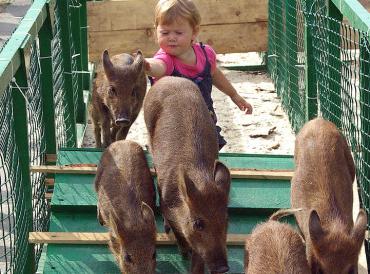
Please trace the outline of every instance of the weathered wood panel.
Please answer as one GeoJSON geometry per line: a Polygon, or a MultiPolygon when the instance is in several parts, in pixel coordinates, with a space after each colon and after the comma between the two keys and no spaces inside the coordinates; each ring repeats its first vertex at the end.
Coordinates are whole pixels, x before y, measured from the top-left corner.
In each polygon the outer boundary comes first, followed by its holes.
{"type": "MultiPolygon", "coordinates": [[[[110,1],[88,2],[88,21],[90,31],[132,30],[139,29],[153,28],[154,22],[154,10],[157,0],[128,0],[126,1],[110,1]]],[[[268,17],[267,10],[267,0],[256,1],[254,0],[194,0],[201,14],[202,20],[201,25],[229,24],[267,21],[268,17]]]]}
{"type": "MultiPolygon", "coordinates": [[[[104,232],[100,233],[84,232],[29,232],[29,243],[40,244],[42,243],[55,244],[107,244],[109,240],[109,234],[104,232]]],[[[249,234],[227,234],[226,244],[230,246],[242,246],[245,244],[245,240],[249,237],[249,234]]],[[[173,245],[177,242],[173,234],[157,233],[156,241],[157,245],[173,245]]]]}
{"type": "MultiPolygon", "coordinates": [[[[230,172],[231,178],[238,178],[259,179],[282,180],[291,180],[293,174],[293,170],[272,170],[242,169],[237,169],[229,168],[230,172]]],[[[47,165],[47,166],[30,166],[30,172],[40,172],[52,174],[96,174],[97,169],[97,165],[85,164],[77,164],[79,165],[56,166],[47,165]]],[[[150,170],[152,175],[156,175],[155,170],[151,168],[150,170]]],[[[49,185],[54,184],[54,180],[49,180],[48,183],[49,185]]]]}
{"type": "MultiPolygon", "coordinates": [[[[134,52],[139,48],[142,50],[145,56],[152,56],[158,49],[154,35],[154,7],[158,0],[127,0],[125,1],[114,1],[88,2],[89,48],[89,57],[91,61],[95,61],[100,58],[101,54],[104,49],[109,49],[111,54],[115,54],[123,52],[134,52]]],[[[201,30],[199,40],[209,44],[213,46],[217,53],[223,53],[257,51],[267,51],[267,19],[268,15],[267,8],[268,0],[254,1],[256,0],[194,0],[200,11],[202,17],[201,30]]]]}

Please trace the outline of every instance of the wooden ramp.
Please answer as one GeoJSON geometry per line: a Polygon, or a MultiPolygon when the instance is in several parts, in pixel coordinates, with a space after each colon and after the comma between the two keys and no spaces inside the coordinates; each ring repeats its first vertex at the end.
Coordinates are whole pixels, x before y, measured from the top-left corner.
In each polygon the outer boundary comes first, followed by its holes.
{"type": "MultiPolygon", "coordinates": [[[[113,257],[107,247],[105,235],[106,229],[99,224],[96,218],[96,205],[97,199],[93,186],[94,174],[55,173],[54,190],[51,201],[51,213],[50,230],[51,234],[31,235],[34,242],[49,242],[45,255],[45,261],[42,273],[48,274],[55,273],[120,273],[113,257]],[[80,244],[80,241],[91,241],[88,243],[80,244]],[[64,232],[60,234],[52,234],[57,232],[64,232]]],[[[271,179],[233,178],[230,194],[228,240],[228,259],[231,273],[243,273],[244,257],[243,235],[247,236],[256,224],[267,219],[271,213],[280,208],[288,208],[290,204],[290,179],[271,179]]],[[[221,153],[220,158],[228,167],[236,170],[241,169],[251,169],[275,171],[293,169],[293,158],[289,156],[276,156],[221,153]]],[[[182,258],[173,242],[168,242],[157,245],[157,273],[169,274],[182,273],[188,273],[189,261],[182,258]]],[[[57,165],[98,164],[102,152],[95,149],[65,149],[58,152],[57,159],[57,165]]],[[[157,227],[159,235],[163,235],[163,224],[161,216],[157,213],[157,227]]],[[[148,163],[152,167],[151,157],[147,155],[148,163]]]]}

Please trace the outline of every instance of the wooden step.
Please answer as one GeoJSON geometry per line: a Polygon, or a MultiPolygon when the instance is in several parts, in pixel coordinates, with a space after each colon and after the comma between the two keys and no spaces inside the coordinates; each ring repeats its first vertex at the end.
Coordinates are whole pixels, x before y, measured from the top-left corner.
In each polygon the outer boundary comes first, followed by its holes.
{"type": "MultiPolygon", "coordinates": [[[[109,239],[109,233],[100,233],[78,232],[30,232],[29,235],[29,243],[36,244],[46,243],[51,244],[107,244],[109,239]]],[[[227,245],[233,246],[237,246],[244,245],[245,241],[249,234],[227,234],[227,245]]],[[[157,233],[157,245],[173,245],[176,243],[176,239],[172,233],[168,234],[164,233],[157,233]]]]}
{"type": "MultiPolygon", "coordinates": [[[[273,180],[291,180],[293,174],[293,170],[269,170],[247,169],[239,169],[231,168],[230,173],[232,178],[258,179],[273,180]]],[[[75,165],[71,165],[49,166],[44,165],[42,166],[30,166],[30,172],[54,173],[69,174],[96,174],[97,166],[94,164],[77,164],[75,165]]],[[[155,175],[155,169],[150,169],[152,175],[155,175]]]]}

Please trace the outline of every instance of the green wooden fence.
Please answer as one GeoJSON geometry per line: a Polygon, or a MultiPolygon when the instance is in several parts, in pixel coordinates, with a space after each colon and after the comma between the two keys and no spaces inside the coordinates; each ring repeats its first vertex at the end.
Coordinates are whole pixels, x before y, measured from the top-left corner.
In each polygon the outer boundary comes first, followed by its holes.
{"type": "Polygon", "coordinates": [[[34,273],[43,247],[28,244],[28,231],[47,231],[49,222],[49,206],[45,196],[47,189],[45,185],[45,175],[40,173],[30,174],[29,169],[30,165],[47,165],[48,155],[55,155],[57,150],[62,147],[76,147],[81,139],[86,125],[86,104],[91,84],[91,74],[88,70],[87,49],[87,35],[86,0],[35,0],[18,27],[0,53],[0,185],[1,189],[0,212],[0,273],[34,273]]]}
{"type": "MultiPolygon", "coordinates": [[[[335,123],[342,131],[351,147],[357,168],[357,182],[360,187],[359,191],[361,205],[366,209],[370,223],[370,107],[369,102],[370,96],[370,15],[357,0],[270,0],[269,5],[269,32],[268,71],[276,86],[277,92],[281,97],[283,106],[289,116],[290,121],[296,132],[302,127],[305,122],[317,116],[321,116],[335,123]]],[[[367,254],[370,248],[370,243],[366,240],[367,254]]]]}

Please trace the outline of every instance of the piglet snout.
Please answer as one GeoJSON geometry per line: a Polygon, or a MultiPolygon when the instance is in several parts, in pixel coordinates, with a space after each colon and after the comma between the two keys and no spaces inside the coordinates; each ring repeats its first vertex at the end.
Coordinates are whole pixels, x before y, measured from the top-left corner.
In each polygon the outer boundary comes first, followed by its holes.
{"type": "Polygon", "coordinates": [[[131,122],[130,119],[129,119],[125,117],[119,117],[115,120],[115,124],[118,126],[122,126],[125,127],[130,125],[131,122]]]}

